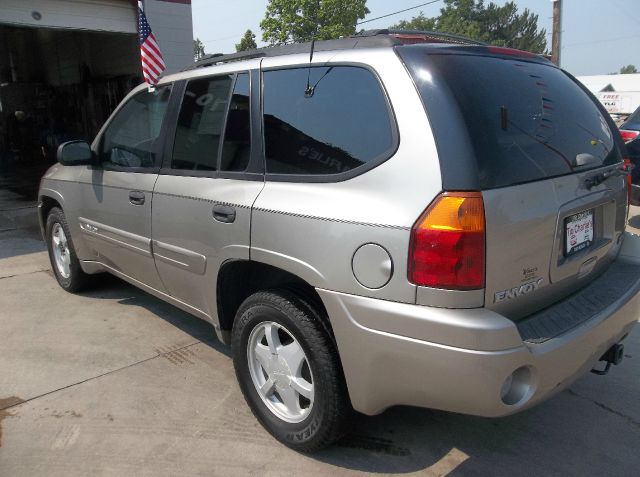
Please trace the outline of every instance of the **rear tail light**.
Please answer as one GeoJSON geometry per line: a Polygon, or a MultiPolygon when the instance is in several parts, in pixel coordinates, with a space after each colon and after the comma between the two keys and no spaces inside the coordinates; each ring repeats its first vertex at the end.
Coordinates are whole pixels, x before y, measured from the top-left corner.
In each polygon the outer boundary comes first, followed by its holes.
{"type": "Polygon", "coordinates": [[[636,131],[626,130],[620,130],[620,133],[625,143],[628,143],[632,141],[637,138],[640,134],[640,132],[636,131]]]}
{"type": "Polygon", "coordinates": [[[485,278],[485,216],[482,195],[478,192],[447,192],[439,195],[425,211],[412,228],[409,255],[408,272],[410,281],[416,285],[455,290],[483,289],[485,278]]]}

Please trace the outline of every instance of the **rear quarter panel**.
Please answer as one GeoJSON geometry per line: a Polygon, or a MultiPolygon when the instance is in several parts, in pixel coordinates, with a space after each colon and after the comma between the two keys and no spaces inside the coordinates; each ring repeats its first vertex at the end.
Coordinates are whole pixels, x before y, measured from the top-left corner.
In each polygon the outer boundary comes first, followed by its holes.
{"type": "MultiPolygon", "coordinates": [[[[295,273],[315,287],[397,301],[415,303],[416,287],[407,280],[407,257],[411,226],[442,188],[439,164],[430,126],[414,84],[392,49],[319,53],[314,56],[314,63],[338,62],[367,65],[377,72],[390,99],[399,131],[399,147],[392,157],[375,168],[349,180],[333,183],[267,182],[253,209],[252,225],[251,258],[295,273]],[[354,276],[351,264],[354,253],[360,246],[368,243],[376,243],[385,248],[393,260],[393,273],[389,282],[380,289],[365,288],[354,276]]],[[[302,64],[308,60],[308,56],[297,55],[284,58],[266,58],[262,64],[263,68],[302,64]]]]}

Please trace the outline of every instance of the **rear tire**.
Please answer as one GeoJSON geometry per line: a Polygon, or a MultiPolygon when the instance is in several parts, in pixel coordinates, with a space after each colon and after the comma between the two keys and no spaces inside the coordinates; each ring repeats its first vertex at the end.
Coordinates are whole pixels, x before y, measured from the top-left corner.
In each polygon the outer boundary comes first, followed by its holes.
{"type": "Polygon", "coordinates": [[[54,274],[59,284],[64,290],[74,293],[79,291],[86,287],[90,281],[90,275],[87,275],[82,269],[76,254],[71,235],[65,216],[60,208],[54,206],[48,214],[45,231],[48,251],[51,264],[54,274]]]}
{"type": "Polygon", "coordinates": [[[318,313],[302,299],[287,291],[257,292],[245,300],[238,310],[232,332],[233,361],[238,381],[247,403],[258,420],[275,438],[293,449],[304,452],[312,452],[327,446],[341,437],[352,411],[348,398],[341,365],[335,345],[320,321],[318,313]]]}

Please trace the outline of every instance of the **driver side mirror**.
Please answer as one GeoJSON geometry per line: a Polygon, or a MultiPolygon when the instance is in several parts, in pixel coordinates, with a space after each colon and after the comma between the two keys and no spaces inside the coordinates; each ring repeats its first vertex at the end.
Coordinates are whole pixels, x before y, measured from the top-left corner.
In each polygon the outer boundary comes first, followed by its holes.
{"type": "Polygon", "coordinates": [[[66,142],[60,145],[57,151],[57,159],[59,163],[66,166],[87,165],[95,164],[94,156],[90,148],[89,144],[84,141],[79,140],[73,141],[66,142]]]}

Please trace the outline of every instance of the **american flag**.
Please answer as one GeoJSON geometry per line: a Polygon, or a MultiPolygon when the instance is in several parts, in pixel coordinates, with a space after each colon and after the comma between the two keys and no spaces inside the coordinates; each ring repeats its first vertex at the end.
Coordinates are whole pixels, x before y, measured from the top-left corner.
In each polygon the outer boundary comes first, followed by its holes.
{"type": "Polygon", "coordinates": [[[147,20],[144,12],[142,2],[138,0],[138,27],[142,69],[145,80],[148,84],[153,85],[157,83],[160,75],[165,69],[165,65],[162,54],[155,37],[147,20]]]}

